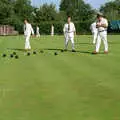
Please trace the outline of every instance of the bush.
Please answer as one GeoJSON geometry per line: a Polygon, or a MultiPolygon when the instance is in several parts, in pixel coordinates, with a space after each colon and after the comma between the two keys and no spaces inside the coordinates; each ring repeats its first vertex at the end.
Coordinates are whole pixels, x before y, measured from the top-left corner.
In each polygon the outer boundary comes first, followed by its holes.
{"type": "Polygon", "coordinates": [[[88,21],[84,21],[86,22],[75,22],[76,30],[77,34],[90,34],[90,26],[92,22],[88,21]]]}
{"type": "MultiPolygon", "coordinates": [[[[40,29],[40,34],[45,34],[50,35],[51,33],[51,27],[53,23],[54,26],[54,30],[56,35],[59,34],[63,34],[63,28],[64,22],[58,22],[54,21],[56,22],[42,22],[39,24],[38,25],[40,29]]],[[[33,26],[34,30],[36,27],[36,26],[34,23],[33,26]]]]}
{"type": "MultiPolygon", "coordinates": [[[[63,21],[57,22],[59,21],[56,21],[52,22],[42,22],[38,24],[37,25],[39,26],[40,30],[40,34],[49,35],[50,35],[51,31],[51,25],[53,24],[55,29],[55,33],[56,35],[60,35],[63,34],[63,29],[65,22],[63,21]]],[[[77,34],[89,34],[90,32],[90,28],[89,30],[91,23],[92,22],[86,21],[84,22],[74,22],[76,27],[77,34]]],[[[16,27],[14,28],[20,32],[18,33],[23,33],[23,24],[21,24],[13,26],[16,27]]],[[[35,32],[36,32],[36,25],[34,23],[32,25],[35,32]]]]}

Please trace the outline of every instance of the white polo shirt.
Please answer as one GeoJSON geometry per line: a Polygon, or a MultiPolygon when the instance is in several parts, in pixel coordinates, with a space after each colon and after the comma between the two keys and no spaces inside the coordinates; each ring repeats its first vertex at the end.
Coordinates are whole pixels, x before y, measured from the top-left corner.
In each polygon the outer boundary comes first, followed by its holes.
{"type": "Polygon", "coordinates": [[[75,26],[73,22],[70,22],[70,24],[66,23],[64,26],[63,31],[65,35],[69,35],[70,37],[74,37],[74,34],[76,30],[75,26]]]}
{"type": "Polygon", "coordinates": [[[31,24],[28,23],[24,25],[24,35],[27,36],[31,36],[29,35],[34,34],[34,31],[31,24]]]}

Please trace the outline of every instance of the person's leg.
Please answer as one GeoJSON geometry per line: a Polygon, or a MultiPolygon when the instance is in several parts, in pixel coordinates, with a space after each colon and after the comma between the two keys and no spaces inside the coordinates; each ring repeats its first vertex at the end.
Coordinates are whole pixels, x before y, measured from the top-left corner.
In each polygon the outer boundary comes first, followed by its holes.
{"type": "Polygon", "coordinates": [[[40,37],[40,33],[39,32],[38,37],[40,37]]]}
{"type": "Polygon", "coordinates": [[[97,54],[98,53],[100,48],[101,42],[101,35],[99,34],[97,38],[96,49],[97,54]]]}
{"type": "Polygon", "coordinates": [[[69,39],[67,35],[65,37],[65,50],[67,50],[69,39]]]}
{"type": "Polygon", "coordinates": [[[98,36],[97,32],[94,32],[93,35],[93,44],[96,44],[97,36],[98,36]]]}
{"type": "Polygon", "coordinates": [[[30,36],[26,36],[25,47],[26,50],[31,49],[30,42],[30,36]]]}
{"type": "Polygon", "coordinates": [[[28,43],[27,45],[28,38],[29,37],[25,36],[25,50],[29,49],[28,48],[28,43]]]}
{"type": "Polygon", "coordinates": [[[36,37],[40,37],[40,33],[38,32],[36,36],[36,37]]]}
{"type": "Polygon", "coordinates": [[[93,33],[93,43],[94,45],[96,41],[95,40],[95,33],[93,33]]]}
{"type": "Polygon", "coordinates": [[[30,51],[31,47],[30,42],[30,38],[29,36],[28,43],[28,48],[30,51]]]}
{"type": "Polygon", "coordinates": [[[72,50],[75,50],[74,39],[74,37],[70,37],[71,42],[72,46],[72,50]]]}
{"type": "Polygon", "coordinates": [[[104,44],[104,52],[107,53],[108,53],[108,44],[107,37],[107,33],[103,33],[102,35],[102,39],[104,44]]]}

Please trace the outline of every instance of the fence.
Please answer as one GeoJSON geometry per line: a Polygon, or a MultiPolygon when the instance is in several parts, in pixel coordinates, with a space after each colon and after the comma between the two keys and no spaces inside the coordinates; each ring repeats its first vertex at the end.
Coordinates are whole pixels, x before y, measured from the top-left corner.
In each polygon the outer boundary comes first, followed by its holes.
{"type": "Polygon", "coordinates": [[[0,25],[0,35],[6,36],[7,35],[17,35],[18,33],[18,32],[14,30],[14,27],[7,25],[0,25]]]}

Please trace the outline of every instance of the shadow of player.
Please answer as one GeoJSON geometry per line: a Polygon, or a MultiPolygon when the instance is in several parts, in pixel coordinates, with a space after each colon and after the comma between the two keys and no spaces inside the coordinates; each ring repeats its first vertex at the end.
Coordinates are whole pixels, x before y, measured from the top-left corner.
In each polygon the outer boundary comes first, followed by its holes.
{"type": "MultiPolygon", "coordinates": [[[[51,48],[47,48],[43,50],[54,51],[59,51],[68,52],[72,52],[72,50],[69,50],[65,51],[62,49],[57,49],[51,48]]],[[[92,52],[88,51],[83,51],[75,50],[77,51],[73,53],[79,53],[88,54],[92,54],[92,52]]]]}
{"type": "Polygon", "coordinates": [[[6,48],[9,50],[18,51],[25,52],[25,49],[21,49],[15,48],[6,48]]]}

